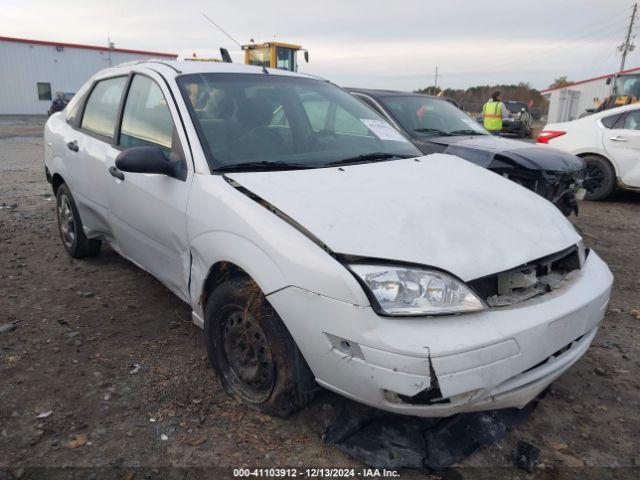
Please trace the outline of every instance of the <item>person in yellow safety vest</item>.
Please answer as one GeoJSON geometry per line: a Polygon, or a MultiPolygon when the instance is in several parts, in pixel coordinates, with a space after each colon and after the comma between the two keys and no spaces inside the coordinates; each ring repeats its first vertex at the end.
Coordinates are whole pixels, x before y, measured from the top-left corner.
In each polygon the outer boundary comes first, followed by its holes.
{"type": "Polygon", "coordinates": [[[502,129],[502,125],[503,119],[507,118],[509,114],[508,110],[501,100],[501,93],[497,91],[492,94],[492,98],[483,105],[483,119],[484,127],[493,134],[499,136],[502,129]]]}

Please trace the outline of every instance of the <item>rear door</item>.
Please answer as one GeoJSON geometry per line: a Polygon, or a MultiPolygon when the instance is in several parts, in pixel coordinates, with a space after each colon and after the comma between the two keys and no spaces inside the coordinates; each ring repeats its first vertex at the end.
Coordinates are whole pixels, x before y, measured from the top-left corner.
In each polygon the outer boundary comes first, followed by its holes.
{"type": "Polygon", "coordinates": [[[110,240],[112,236],[107,219],[108,205],[107,191],[112,179],[108,171],[108,166],[112,164],[119,151],[112,146],[119,107],[127,80],[127,75],[97,80],[86,99],[79,124],[79,130],[75,130],[67,142],[68,158],[72,160],[75,179],[73,193],[85,226],[98,233],[104,234],[110,240]]]}
{"type": "Polygon", "coordinates": [[[191,159],[185,156],[186,137],[182,128],[177,128],[181,123],[171,95],[158,74],[134,73],[123,104],[121,124],[117,136],[117,147],[120,151],[141,146],[153,146],[161,148],[166,157],[183,161],[188,172],[185,181],[163,175],[114,171],[116,175],[110,177],[108,193],[109,219],[115,234],[117,247],[123,255],[151,273],[184,300],[188,300],[188,284],[190,261],[186,228],[186,208],[193,172],[191,159]]]}
{"type": "Polygon", "coordinates": [[[624,184],[633,187],[640,187],[640,108],[629,111],[610,129],[604,131],[603,144],[606,152],[612,158],[616,165],[619,177],[624,184]]]}

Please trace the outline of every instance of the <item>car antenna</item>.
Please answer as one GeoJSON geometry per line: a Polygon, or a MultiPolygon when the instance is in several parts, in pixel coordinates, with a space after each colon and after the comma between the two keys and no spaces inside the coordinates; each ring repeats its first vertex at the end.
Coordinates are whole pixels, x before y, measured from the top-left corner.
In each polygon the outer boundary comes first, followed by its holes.
{"type": "MultiPolygon", "coordinates": [[[[230,39],[237,45],[242,49],[242,45],[227,32],[223,29],[217,23],[204,13],[203,12],[203,17],[214,26],[221,32],[230,39]]],[[[270,74],[269,73],[264,65],[262,66],[263,72],[263,73],[268,74],[270,74]]],[[[251,50],[248,50],[250,57],[252,54],[251,50]]],[[[254,61],[258,59],[254,57],[254,61]]]]}

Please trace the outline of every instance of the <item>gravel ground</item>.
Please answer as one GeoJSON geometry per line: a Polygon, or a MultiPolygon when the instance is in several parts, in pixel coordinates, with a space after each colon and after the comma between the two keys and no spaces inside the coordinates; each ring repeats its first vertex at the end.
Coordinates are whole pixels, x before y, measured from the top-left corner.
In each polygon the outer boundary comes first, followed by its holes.
{"type": "MultiPolygon", "coordinates": [[[[354,405],[329,392],[320,392],[308,408],[288,420],[276,419],[251,411],[224,395],[207,360],[201,331],[190,322],[190,309],[155,280],[105,247],[98,257],[84,261],[70,260],[59,243],[54,214],[54,200],[42,170],[42,119],[24,118],[0,120],[0,325],[14,324],[16,330],[0,333],[0,478],[221,478],[231,476],[231,467],[336,466],[362,468],[358,462],[321,442],[322,433],[341,410],[354,405]]],[[[640,270],[640,195],[625,193],[601,203],[583,202],[577,222],[588,243],[608,262],[616,278],[613,296],[600,332],[585,357],[557,382],[532,416],[500,443],[481,449],[444,476],[450,478],[533,477],[513,467],[513,450],[520,439],[541,448],[537,477],[636,478],[640,475],[640,341],[640,296],[637,275],[640,270]]],[[[425,478],[420,472],[402,471],[402,478],[425,478]]]]}

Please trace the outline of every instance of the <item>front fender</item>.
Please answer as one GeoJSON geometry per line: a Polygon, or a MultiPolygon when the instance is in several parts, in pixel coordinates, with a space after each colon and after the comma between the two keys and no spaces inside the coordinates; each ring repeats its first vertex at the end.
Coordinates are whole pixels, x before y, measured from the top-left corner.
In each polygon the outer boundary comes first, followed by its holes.
{"type": "Polygon", "coordinates": [[[232,232],[220,231],[214,231],[201,234],[192,240],[191,249],[192,262],[191,269],[191,289],[192,307],[200,313],[204,305],[200,305],[199,301],[202,295],[205,281],[212,266],[219,262],[229,262],[243,269],[258,285],[265,296],[289,285],[288,284],[283,273],[276,263],[256,244],[232,232]]]}
{"type": "Polygon", "coordinates": [[[287,286],[294,286],[332,298],[358,305],[368,305],[368,298],[357,281],[343,265],[298,229],[231,185],[218,175],[195,175],[188,206],[187,219],[187,229],[192,237],[189,242],[192,259],[190,292],[192,308],[196,314],[201,313],[203,306],[200,302],[207,277],[212,267],[218,262],[228,262],[243,270],[256,282],[264,294],[268,295],[287,286]]]}

